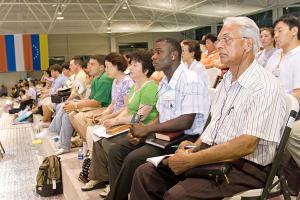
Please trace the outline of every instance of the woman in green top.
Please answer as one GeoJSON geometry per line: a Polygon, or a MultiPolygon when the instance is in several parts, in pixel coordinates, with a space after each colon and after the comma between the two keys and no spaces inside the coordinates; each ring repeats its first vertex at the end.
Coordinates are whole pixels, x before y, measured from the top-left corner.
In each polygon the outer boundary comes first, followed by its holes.
{"type": "Polygon", "coordinates": [[[140,121],[146,124],[152,121],[156,118],[158,113],[156,109],[157,95],[158,84],[154,81],[149,78],[155,70],[152,64],[151,53],[147,51],[135,51],[131,56],[132,62],[129,68],[131,77],[135,83],[130,90],[128,95],[126,99],[126,108],[115,118],[104,121],[103,125],[108,128],[112,126],[123,124],[129,124],[134,114],[137,114],[141,116],[141,120],[140,121]]]}
{"type": "MultiPolygon", "coordinates": [[[[155,81],[148,79],[154,71],[151,58],[152,54],[146,51],[137,51],[132,54],[132,64],[129,68],[131,77],[135,83],[131,88],[128,95],[125,99],[125,106],[122,110],[116,117],[104,120],[103,125],[108,128],[109,127],[122,124],[130,124],[132,118],[134,114],[142,115],[141,121],[146,124],[152,121],[157,117],[158,113],[156,109],[157,95],[157,91],[158,87],[155,81]]],[[[89,175],[90,181],[85,184],[81,189],[83,191],[87,191],[102,187],[105,187],[106,180],[108,182],[107,155],[111,145],[121,139],[121,137],[126,137],[126,134],[125,134],[108,139],[103,139],[93,143],[93,147],[91,164],[89,169],[89,175]]],[[[98,123],[101,123],[100,119],[98,123]]]]}

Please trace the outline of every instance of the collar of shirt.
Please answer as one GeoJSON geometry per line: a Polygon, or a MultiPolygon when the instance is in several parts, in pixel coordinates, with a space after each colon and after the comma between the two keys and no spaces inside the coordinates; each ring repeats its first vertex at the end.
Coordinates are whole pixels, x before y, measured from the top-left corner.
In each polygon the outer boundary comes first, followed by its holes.
{"type": "Polygon", "coordinates": [[[185,63],[183,63],[179,65],[172,76],[170,81],[169,82],[166,75],[164,75],[164,76],[162,80],[161,79],[161,84],[163,85],[167,85],[172,89],[174,90],[176,86],[178,80],[183,70],[185,69],[184,64],[185,63]]]}
{"type": "Polygon", "coordinates": [[[250,79],[248,78],[253,76],[253,74],[258,66],[258,64],[256,60],[254,60],[251,64],[240,76],[237,81],[235,81],[232,83],[231,84],[232,74],[230,70],[224,75],[224,79],[226,86],[230,87],[236,83],[237,83],[243,87],[248,88],[252,83],[254,79],[250,79]]]}
{"type": "MultiPolygon", "coordinates": [[[[287,56],[291,56],[300,52],[300,46],[297,46],[297,47],[289,51],[286,55],[287,56]]],[[[281,50],[281,52],[282,52],[282,51],[281,50]]]]}

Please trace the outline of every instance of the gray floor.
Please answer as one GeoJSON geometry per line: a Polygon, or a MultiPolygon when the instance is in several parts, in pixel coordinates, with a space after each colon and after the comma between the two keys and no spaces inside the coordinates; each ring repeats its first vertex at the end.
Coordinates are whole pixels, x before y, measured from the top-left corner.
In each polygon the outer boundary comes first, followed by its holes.
{"type": "MultiPolygon", "coordinates": [[[[0,140],[5,148],[6,152],[3,159],[0,158],[0,200],[35,200],[40,199],[47,200],[45,199],[58,200],[62,200],[63,196],[62,195],[49,198],[44,198],[39,196],[35,191],[35,181],[37,170],[39,166],[39,157],[38,146],[32,144],[33,132],[31,124],[11,125],[12,117],[6,113],[2,113],[2,108],[0,110],[0,140]]],[[[0,98],[0,108],[1,108],[5,100],[0,98]]]]}

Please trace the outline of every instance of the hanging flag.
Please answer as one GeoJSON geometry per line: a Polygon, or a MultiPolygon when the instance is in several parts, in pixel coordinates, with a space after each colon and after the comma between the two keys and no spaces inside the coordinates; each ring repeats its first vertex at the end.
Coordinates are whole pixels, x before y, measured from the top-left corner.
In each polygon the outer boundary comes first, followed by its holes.
{"type": "Polygon", "coordinates": [[[49,65],[48,56],[48,39],[47,35],[41,34],[42,35],[36,34],[23,34],[25,35],[18,34],[13,35],[0,35],[0,72],[6,72],[23,71],[44,70],[48,69],[49,65]]]}
{"type": "Polygon", "coordinates": [[[15,34],[14,37],[15,56],[16,60],[16,71],[25,71],[24,53],[23,40],[23,36],[20,34],[15,34]]]}
{"type": "Polygon", "coordinates": [[[5,36],[1,35],[0,36],[0,72],[8,72],[7,63],[6,51],[5,36]]]}
{"type": "Polygon", "coordinates": [[[14,36],[12,35],[5,35],[6,50],[7,62],[7,67],[9,72],[13,72],[16,71],[16,62],[15,55],[14,40],[14,36]]]}
{"type": "Polygon", "coordinates": [[[43,34],[41,34],[39,35],[40,45],[40,50],[41,70],[46,70],[49,68],[49,64],[48,47],[48,39],[47,35],[43,34]]]}

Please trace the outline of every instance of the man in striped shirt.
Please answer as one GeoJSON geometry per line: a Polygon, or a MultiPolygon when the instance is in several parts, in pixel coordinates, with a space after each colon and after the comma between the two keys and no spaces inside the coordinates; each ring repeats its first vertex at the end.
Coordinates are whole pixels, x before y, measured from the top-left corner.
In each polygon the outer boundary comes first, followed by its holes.
{"type": "Polygon", "coordinates": [[[217,88],[215,97],[212,103],[211,112],[211,122],[195,143],[187,141],[182,142],[175,155],[163,161],[166,166],[157,170],[150,162],[141,166],[135,172],[131,189],[131,200],[144,199],[164,199],[168,200],[185,199],[221,199],[249,189],[260,188],[264,186],[267,175],[267,171],[275,155],[276,147],[279,143],[281,138],[280,130],[283,124],[286,110],[285,94],[277,80],[254,60],[255,54],[258,49],[259,30],[256,24],[250,19],[246,17],[229,17],[224,20],[224,25],[218,37],[217,46],[220,53],[221,62],[230,68],[217,88]],[[216,183],[214,180],[205,178],[185,178],[182,174],[188,170],[202,165],[221,162],[232,161],[232,167],[228,175],[229,182],[216,183]],[[188,150],[188,154],[183,148],[188,145],[195,145],[206,149],[200,151],[188,150]]]}

